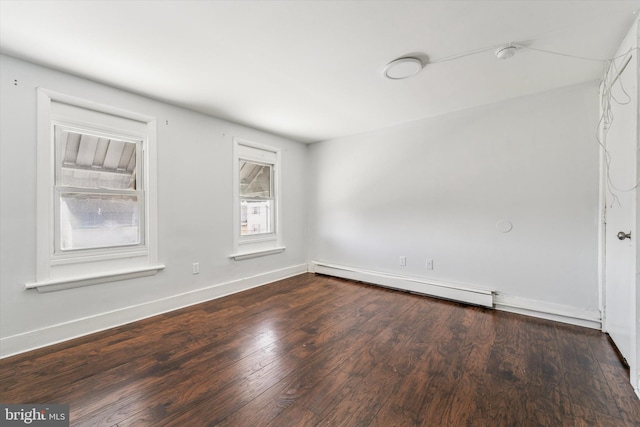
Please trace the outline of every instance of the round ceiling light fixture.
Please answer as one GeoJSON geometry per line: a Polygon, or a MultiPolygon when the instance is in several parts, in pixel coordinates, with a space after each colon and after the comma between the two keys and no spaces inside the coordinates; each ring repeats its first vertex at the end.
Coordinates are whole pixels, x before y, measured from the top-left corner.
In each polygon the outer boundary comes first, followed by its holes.
{"type": "Polygon", "coordinates": [[[495,51],[495,56],[499,59],[507,59],[512,58],[517,50],[517,47],[510,44],[499,48],[495,51]]]}
{"type": "Polygon", "coordinates": [[[404,58],[399,58],[389,63],[385,68],[384,73],[385,77],[395,80],[403,79],[411,77],[419,73],[423,67],[422,61],[414,57],[402,57],[404,58]]]}

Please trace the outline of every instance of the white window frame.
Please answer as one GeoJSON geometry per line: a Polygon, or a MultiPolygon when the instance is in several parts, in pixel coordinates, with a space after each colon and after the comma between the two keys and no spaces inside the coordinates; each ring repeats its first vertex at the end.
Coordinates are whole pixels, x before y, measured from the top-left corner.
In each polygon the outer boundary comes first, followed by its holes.
{"type": "Polygon", "coordinates": [[[123,251],[130,252],[136,249],[145,249],[145,209],[146,205],[144,195],[147,184],[144,180],[144,139],[135,135],[121,133],[113,129],[98,129],[87,126],[81,126],[70,124],[63,117],[62,120],[52,120],[54,136],[54,144],[59,145],[58,136],[65,131],[86,134],[91,134],[103,138],[119,140],[135,144],[136,159],[135,190],[118,190],[97,188],[73,187],[62,185],[62,172],[64,168],[62,158],[62,146],[53,146],[56,155],[55,164],[54,226],[54,257],[60,260],[76,257],[81,253],[89,255],[106,251],[123,251]],[[60,195],[65,192],[71,193],[112,194],[128,194],[138,196],[139,214],[139,233],[140,243],[102,248],[76,249],[63,249],[61,242],[60,218],[55,215],[61,215],[61,206],[60,195]]]}
{"type": "Polygon", "coordinates": [[[279,253],[286,249],[282,243],[281,216],[281,202],[282,198],[280,181],[281,157],[281,150],[273,147],[236,138],[233,138],[233,200],[234,253],[229,256],[233,259],[239,260],[279,253]],[[241,236],[241,208],[239,164],[241,160],[245,160],[261,164],[269,164],[272,168],[272,188],[274,201],[273,206],[273,230],[268,233],[241,236]]]}
{"type": "Polygon", "coordinates": [[[38,112],[37,173],[37,220],[36,281],[25,285],[27,289],[37,289],[40,293],[152,275],[163,269],[165,265],[157,264],[157,194],[156,118],[104,105],[41,88],[37,89],[38,112]],[[62,251],[58,250],[58,236],[56,223],[59,204],[56,200],[57,195],[55,134],[56,126],[60,126],[124,137],[136,141],[139,169],[143,174],[140,181],[143,185],[143,190],[140,194],[143,204],[140,225],[141,243],[136,245],[62,251]]]}

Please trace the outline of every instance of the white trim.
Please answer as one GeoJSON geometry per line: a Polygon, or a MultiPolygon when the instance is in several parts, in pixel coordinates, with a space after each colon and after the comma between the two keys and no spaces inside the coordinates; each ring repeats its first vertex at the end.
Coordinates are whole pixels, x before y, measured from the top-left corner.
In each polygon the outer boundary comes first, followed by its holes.
{"type": "Polygon", "coordinates": [[[111,271],[103,273],[91,274],[76,277],[56,279],[42,282],[31,283],[25,284],[25,289],[36,289],[40,293],[44,293],[79,287],[92,285],[109,282],[125,280],[154,275],[165,268],[164,264],[146,267],[134,268],[117,271],[111,271]]]}
{"type": "Polygon", "coordinates": [[[103,253],[99,253],[95,255],[78,256],[77,254],[72,254],[72,257],[68,258],[64,257],[64,254],[50,261],[52,266],[58,265],[75,264],[85,262],[91,262],[103,260],[123,258],[130,258],[146,256],[148,252],[145,247],[143,250],[132,250],[127,247],[116,247],[111,250],[109,254],[103,253]]]}
{"type": "Polygon", "coordinates": [[[40,87],[37,87],[38,96],[46,96],[50,100],[79,107],[104,113],[141,122],[148,123],[156,120],[154,117],[123,109],[91,101],[40,87]]]}
{"type": "MultiPolygon", "coordinates": [[[[606,165],[604,148],[599,145],[599,184],[598,207],[598,227],[597,231],[598,245],[598,262],[597,266],[598,282],[598,291],[599,309],[602,314],[601,319],[601,330],[607,333],[607,313],[606,309],[607,305],[606,296],[606,213],[606,165]]],[[[599,139],[602,137],[602,126],[599,126],[597,130],[599,139]]],[[[599,91],[600,95],[602,91],[602,83],[599,91]]]]}
{"type": "Polygon", "coordinates": [[[44,280],[50,278],[51,267],[50,256],[52,250],[54,225],[52,215],[53,210],[52,187],[55,180],[54,176],[55,168],[53,162],[55,158],[54,144],[50,143],[51,133],[51,110],[52,98],[60,95],[41,88],[37,88],[37,149],[36,198],[37,202],[36,207],[37,224],[36,231],[37,238],[36,251],[36,280],[44,280]]]}
{"type": "Polygon", "coordinates": [[[243,236],[243,240],[239,242],[239,246],[267,242],[277,242],[277,237],[275,233],[263,234],[258,234],[243,236]]]}
{"type": "Polygon", "coordinates": [[[426,279],[402,276],[319,262],[309,262],[309,272],[329,275],[383,286],[471,304],[493,308],[504,311],[596,329],[601,329],[601,316],[599,310],[590,310],[505,295],[498,292],[466,285],[448,283],[426,279]]]}
{"type": "Polygon", "coordinates": [[[260,286],[307,272],[307,264],[301,264],[222,283],[211,284],[206,287],[156,300],[90,316],[7,337],[0,339],[0,358],[3,358],[105,330],[175,310],[260,286]]]}
{"type": "Polygon", "coordinates": [[[495,297],[495,308],[499,310],[504,311],[531,316],[594,329],[601,329],[602,325],[602,318],[599,310],[595,310],[581,309],[569,306],[511,296],[498,293],[495,297]]]}
{"type": "MultiPolygon", "coordinates": [[[[157,120],[153,117],[67,95],[37,87],[37,163],[36,216],[37,220],[36,265],[36,283],[28,284],[26,288],[37,288],[40,293],[155,274],[165,266],[158,265],[157,187],[157,120]],[[61,252],[55,243],[55,197],[57,184],[55,180],[56,163],[53,133],[53,122],[71,127],[78,126],[91,130],[143,142],[136,145],[141,163],[137,165],[137,177],[142,183],[138,201],[144,200],[140,221],[142,241],[137,245],[61,252]]],[[[102,193],[108,190],[96,190],[102,193]]]]}
{"type": "Polygon", "coordinates": [[[233,163],[232,167],[233,199],[233,253],[229,257],[237,260],[254,257],[245,255],[260,254],[274,250],[276,254],[284,249],[282,242],[282,189],[281,180],[282,158],[281,149],[245,140],[233,136],[232,141],[233,163]],[[245,159],[273,165],[273,177],[274,207],[275,211],[273,229],[271,233],[259,235],[240,236],[240,202],[239,159],[245,159]],[[257,154],[251,155],[242,152],[242,147],[263,151],[266,157],[262,158],[257,154]]]}
{"type": "Polygon", "coordinates": [[[308,266],[307,268],[309,273],[316,273],[316,264],[313,262],[308,262],[308,266]]]}
{"type": "MultiPolygon", "coordinates": [[[[354,280],[473,304],[491,307],[490,305],[467,301],[479,299],[485,301],[489,298],[493,299],[495,309],[576,325],[599,329],[600,321],[599,312],[592,310],[581,310],[576,308],[505,295],[496,294],[492,291],[453,284],[393,275],[316,262],[310,262],[227,282],[210,285],[200,289],[145,303],[87,317],[0,339],[0,359],[122,325],[242,291],[308,272],[322,274],[354,280]],[[429,294],[424,291],[437,291],[448,295],[429,294]],[[467,298],[454,298],[450,295],[458,297],[462,296],[467,298]]],[[[634,387],[635,392],[640,398],[640,391],[634,387]]]]}
{"type": "Polygon", "coordinates": [[[328,264],[314,261],[312,269],[314,273],[324,274],[383,286],[396,289],[400,289],[445,299],[463,302],[470,304],[488,307],[493,307],[493,295],[494,291],[485,289],[471,287],[464,285],[448,283],[426,279],[417,278],[390,274],[337,265],[328,264]]]}
{"type": "Polygon", "coordinates": [[[229,257],[237,261],[247,259],[264,256],[283,252],[287,247],[276,247],[272,248],[247,252],[231,254],[229,257]]]}
{"type": "MultiPolygon", "coordinates": [[[[233,137],[233,141],[235,145],[240,145],[248,147],[257,149],[258,150],[270,152],[276,154],[281,150],[278,148],[260,143],[258,143],[241,138],[237,137],[233,137]]],[[[261,162],[265,162],[265,159],[260,157],[253,157],[249,156],[248,158],[252,158],[257,161],[261,162]]]]}

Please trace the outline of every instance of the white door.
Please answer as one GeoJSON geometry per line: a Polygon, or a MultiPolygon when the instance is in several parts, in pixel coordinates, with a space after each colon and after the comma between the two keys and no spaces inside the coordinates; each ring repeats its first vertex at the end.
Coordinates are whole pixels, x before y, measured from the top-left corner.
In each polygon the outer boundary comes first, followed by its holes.
{"type": "Polygon", "coordinates": [[[636,200],[634,193],[618,193],[616,199],[609,194],[607,198],[607,209],[605,234],[606,256],[606,329],[629,364],[633,362],[634,352],[633,348],[635,328],[635,241],[638,237],[635,228],[635,208],[636,200]],[[620,240],[617,236],[619,232],[630,233],[631,239],[627,238],[620,240]]]}
{"type": "Polygon", "coordinates": [[[637,320],[640,306],[636,289],[637,262],[639,237],[637,226],[637,191],[636,187],[638,160],[638,125],[637,60],[635,53],[619,76],[619,80],[612,88],[613,98],[611,108],[613,120],[606,138],[606,144],[609,156],[609,166],[605,175],[606,206],[605,245],[605,301],[604,328],[610,335],[631,369],[631,383],[638,389],[638,369],[639,357],[637,320]],[[629,233],[630,237],[623,236],[629,233]]]}

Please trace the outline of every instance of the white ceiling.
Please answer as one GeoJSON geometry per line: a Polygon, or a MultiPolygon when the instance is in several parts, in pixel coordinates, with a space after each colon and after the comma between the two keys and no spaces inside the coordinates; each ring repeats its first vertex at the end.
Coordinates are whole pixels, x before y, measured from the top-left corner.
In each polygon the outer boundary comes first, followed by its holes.
{"type": "Polygon", "coordinates": [[[603,63],[523,49],[510,60],[497,60],[491,50],[442,63],[429,63],[420,74],[407,80],[393,81],[383,77],[383,69],[390,60],[412,53],[425,53],[432,61],[511,42],[535,48],[579,56],[604,59],[612,56],[632,23],[640,1],[520,1],[79,1],[0,1],[0,52],[59,69],[127,90],[305,142],[312,142],[352,134],[600,78],[603,63]]]}

